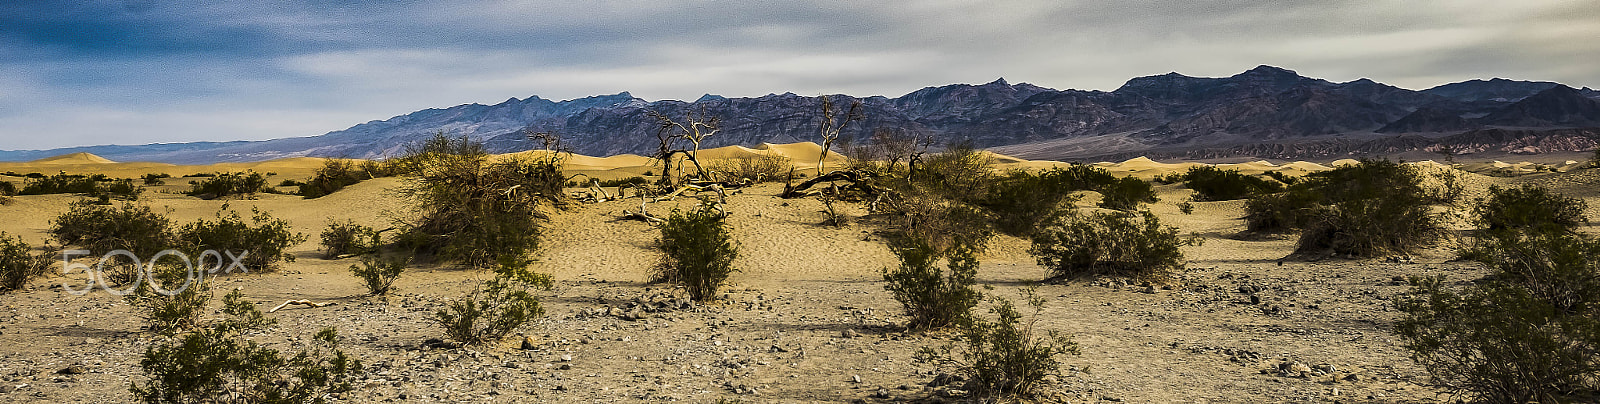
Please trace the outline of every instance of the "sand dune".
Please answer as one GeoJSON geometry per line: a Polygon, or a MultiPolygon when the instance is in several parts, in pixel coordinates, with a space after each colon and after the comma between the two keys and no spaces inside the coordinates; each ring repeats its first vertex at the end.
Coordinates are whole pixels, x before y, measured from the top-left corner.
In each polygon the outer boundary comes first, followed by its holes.
{"type": "Polygon", "coordinates": [[[99,164],[114,163],[116,162],[90,153],[80,152],[34,160],[28,163],[41,164],[99,164]]]}

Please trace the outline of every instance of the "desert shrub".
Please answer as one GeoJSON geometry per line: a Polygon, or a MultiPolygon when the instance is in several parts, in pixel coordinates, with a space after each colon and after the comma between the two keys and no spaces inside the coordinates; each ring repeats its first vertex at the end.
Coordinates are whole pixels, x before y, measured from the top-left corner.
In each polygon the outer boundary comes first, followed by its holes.
{"type": "Polygon", "coordinates": [[[1193,214],[1194,206],[1191,202],[1185,201],[1180,203],[1176,204],[1176,206],[1182,214],[1188,215],[1189,214],[1193,214]]]}
{"type": "Polygon", "coordinates": [[[974,287],[978,264],[971,247],[956,247],[946,253],[948,273],[935,265],[940,257],[932,248],[921,242],[913,242],[894,250],[902,263],[897,270],[885,268],[882,273],[885,283],[885,289],[891,292],[896,300],[901,303],[910,319],[908,329],[934,329],[946,327],[966,318],[982,296],[974,287]]]}
{"type": "Polygon", "coordinates": [[[854,170],[861,170],[884,175],[898,173],[904,173],[907,169],[906,165],[915,157],[925,151],[927,139],[900,128],[876,128],[868,138],[859,140],[850,138],[842,139],[841,147],[842,153],[847,159],[847,168],[854,170]]]}
{"type": "Polygon", "coordinates": [[[1300,179],[1300,177],[1296,177],[1290,176],[1280,171],[1268,171],[1263,174],[1285,185],[1295,185],[1300,179]]]}
{"type": "Polygon", "coordinates": [[[364,256],[360,265],[351,265],[350,270],[352,274],[361,279],[371,295],[385,295],[391,289],[393,284],[401,274],[409,261],[409,257],[403,257],[392,259],[387,259],[370,256],[364,256]]]}
{"type": "Polygon", "coordinates": [[[1211,166],[1193,166],[1183,176],[1187,187],[1195,191],[1195,201],[1218,201],[1240,199],[1255,195],[1277,192],[1282,190],[1283,186],[1279,183],[1270,181],[1258,177],[1243,175],[1237,170],[1224,170],[1211,166]]]}
{"type": "MultiPolygon", "coordinates": [[[[141,258],[153,257],[156,253],[171,247],[173,239],[170,221],[163,214],[155,212],[148,206],[126,203],[116,206],[97,205],[81,201],[72,203],[68,211],[52,219],[49,232],[60,244],[78,246],[88,250],[92,256],[99,256],[117,250],[126,250],[141,258]]],[[[110,266],[104,273],[108,281],[118,284],[126,283],[138,279],[138,272],[132,262],[120,263],[116,259],[107,261],[110,266]]]]}
{"type": "Polygon", "coordinates": [[[736,182],[748,181],[752,183],[756,183],[779,180],[785,176],[794,166],[790,158],[784,156],[770,153],[762,156],[714,160],[706,167],[709,171],[720,174],[723,181],[736,182]]]}
{"type": "Polygon", "coordinates": [[[354,254],[356,255],[369,253],[375,251],[381,243],[379,232],[370,227],[357,224],[350,219],[343,222],[331,222],[320,236],[325,259],[336,259],[342,256],[354,254]]]}
{"type": "Polygon", "coordinates": [[[650,182],[641,176],[630,177],[608,180],[602,180],[598,181],[599,186],[606,187],[638,186],[646,185],[650,182]]]}
{"type": "Polygon", "coordinates": [[[914,195],[898,201],[888,208],[897,213],[895,222],[891,223],[886,235],[892,244],[907,245],[913,243],[926,243],[937,255],[954,248],[967,247],[981,252],[994,235],[989,215],[983,210],[972,206],[927,195],[914,195]]]}
{"type": "Polygon", "coordinates": [[[1450,193],[1430,191],[1423,186],[1423,177],[1415,167],[1385,160],[1363,160],[1358,164],[1342,166],[1332,170],[1309,174],[1282,192],[1254,196],[1246,204],[1246,227],[1252,231],[1302,230],[1296,252],[1331,251],[1335,253],[1366,256],[1403,252],[1431,243],[1443,232],[1443,217],[1433,210],[1431,204],[1441,202],[1439,196],[1450,193]]]}
{"type": "Polygon", "coordinates": [[[168,174],[164,173],[148,173],[141,176],[144,185],[149,186],[155,186],[164,185],[165,183],[164,179],[172,177],[168,174]]]}
{"type": "Polygon", "coordinates": [[[0,292],[19,290],[23,288],[29,280],[43,274],[45,267],[31,254],[31,247],[20,238],[12,236],[4,232],[0,232],[0,292]]]}
{"type": "MultiPolygon", "coordinates": [[[[286,220],[274,218],[268,213],[252,207],[252,218],[248,223],[236,212],[224,205],[218,212],[214,221],[202,219],[184,225],[175,232],[176,241],[192,256],[199,257],[202,251],[213,250],[224,253],[237,253],[246,269],[269,271],[275,268],[281,262],[294,262],[295,256],[286,252],[288,248],[305,241],[306,236],[291,231],[286,220]]],[[[208,264],[196,263],[205,266],[209,268],[208,264]]]]}
{"type": "Polygon", "coordinates": [[[963,143],[951,147],[945,152],[934,154],[918,165],[916,171],[910,174],[910,180],[925,192],[952,200],[969,202],[981,200],[986,197],[989,186],[994,176],[993,169],[993,159],[989,154],[975,149],[969,144],[963,143]]]}
{"type": "Polygon", "coordinates": [[[0,181],[0,196],[8,197],[17,195],[19,192],[15,184],[9,181],[0,181]]]}
{"type": "Polygon", "coordinates": [[[1582,216],[1587,206],[1581,199],[1569,197],[1533,185],[1525,184],[1518,188],[1501,188],[1497,186],[1490,186],[1488,198],[1479,199],[1474,209],[1475,225],[1488,232],[1523,231],[1541,232],[1568,231],[1588,220],[1582,216]]]}
{"type": "Polygon", "coordinates": [[[1591,402],[1600,396],[1600,357],[1594,354],[1600,347],[1600,261],[1600,240],[1586,235],[1557,232],[1549,233],[1517,233],[1493,239],[1477,259],[1495,269],[1495,276],[1461,289],[1446,288],[1443,277],[1412,279],[1413,289],[1395,305],[1405,314],[1394,328],[1414,360],[1428,370],[1436,384],[1479,401],[1511,403],[1544,402],[1591,402]]]}
{"type": "Polygon", "coordinates": [[[1097,205],[1103,208],[1124,211],[1131,211],[1137,208],[1139,203],[1153,203],[1159,201],[1150,184],[1130,176],[1118,179],[1097,189],[1102,196],[1102,201],[1097,205]]]}
{"type": "Polygon", "coordinates": [[[102,174],[89,176],[60,173],[49,177],[35,178],[28,178],[24,180],[24,187],[15,194],[24,195],[61,194],[81,194],[100,199],[103,204],[109,204],[110,199],[129,200],[137,200],[138,196],[142,189],[134,185],[131,179],[111,179],[102,174]]]}
{"type": "Polygon", "coordinates": [[[991,186],[986,199],[980,204],[994,214],[994,225],[997,230],[1011,235],[1026,236],[1032,234],[1040,223],[1048,223],[1064,214],[1070,206],[1066,206],[1075,199],[1071,193],[1077,189],[1072,188],[1066,170],[1055,169],[1037,174],[1021,170],[1013,171],[997,179],[991,186]]]}
{"type": "Polygon", "coordinates": [[[655,275],[655,281],[681,284],[694,301],[712,301],[717,291],[735,270],[731,263],[738,256],[737,246],[732,240],[731,233],[725,221],[725,215],[712,204],[703,203],[697,208],[688,212],[674,211],[661,226],[661,236],[657,243],[666,258],[655,275]]]}
{"type": "Polygon", "coordinates": [[[1077,355],[1081,353],[1075,341],[1055,330],[1043,331],[1035,328],[1045,301],[1030,287],[1023,290],[1033,312],[1026,321],[1010,300],[993,298],[991,312],[998,318],[991,322],[975,316],[962,324],[965,346],[960,359],[956,358],[950,345],[938,350],[925,347],[918,354],[918,359],[956,365],[970,380],[966,386],[976,397],[997,401],[1013,398],[1032,398],[1044,377],[1059,373],[1058,355],[1067,354],[1077,355]]]}
{"type": "Polygon", "coordinates": [[[456,139],[439,134],[418,146],[414,146],[402,160],[413,180],[402,192],[414,200],[417,219],[403,226],[399,244],[421,257],[438,257],[473,267],[490,267],[500,255],[521,255],[536,248],[540,221],[547,217],[540,206],[565,206],[563,187],[566,180],[561,171],[562,153],[545,153],[536,158],[512,158],[491,162],[482,144],[464,137],[456,139]]]}
{"type": "Polygon", "coordinates": [[[327,195],[342,189],[347,186],[356,184],[365,179],[363,174],[357,170],[356,164],[350,160],[340,159],[329,159],[324,161],[323,166],[317,169],[310,180],[298,186],[299,194],[308,199],[316,198],[327,195]]]}
{"type": "Polygon", "coordinates": [[[276,322],[264,316],[236,290],[224,297],[224,312],[228,318],[170,340],[159,342],[147,348],[140,363],[147,381],[131,383],[130,389],[136,400],[148,403],[198,403],[203,402],[292,403],[324,402],[329,394],[347,392],[354,388],[349,382],[362,372],[362,364],[338,350],[339,337],[336,330],[330,327],[317,332],[306,349],[287,354],[261,345],[243,337],[242,333],[264,329],[276,322]]]}
{"type": "Polygon", "coordinates": [[[1180,239],[1177,228],[1161,225],[1158,216],[1143,210],[1138,221],[1129,213],[1095,213],[1077,216],[1059,222],[1042,230],[1033,237],[1030,253],[1036,257],[1039,264],[1050,268],[1054,277],[1070,277],[1104,275],[1121,276],[1150,281],[1164,281],[1172,271],[1181,270],[1184,264],[1184,256],[1178,247],[1189,244],[1190,240],[1180,239]]]}
{"type": "Polygon", "coordinates": [[[529,263],[524,257],[507,255],[499,258],[495,278],[485,282],[469,297],[449,302],[447,307],[434,313],[429,319],[442,327],[447,337],[464,344],[475,344],[496,341],[513,332],[544,313],[539,300],[529,292],[532,288],[548,289],[553,285],[549,275],[533,273],[527,269],[529,263]]]}
{"type": "Polygon", "coordinates": [[[139,283],[124,299],[134,310],[136,314],[145,319],[150,330],[165,335],[172,335],[199,326],[201,317],[212,296],[209,283],[203,270],[196,270],[175,258],[153,257],[158,259],[148,263],[150,281],[139,283]]]}
{"type": "Polygon", "coordinates": [[[206,199],[214,199],[232,196],[252,195],[253,194],[272,191],[266,185],[266,179],[262,174],[251,171],[246,172],[220,173],[205,177],[205,179],[190,182],[192,189],[185,194],[206,199]]]}

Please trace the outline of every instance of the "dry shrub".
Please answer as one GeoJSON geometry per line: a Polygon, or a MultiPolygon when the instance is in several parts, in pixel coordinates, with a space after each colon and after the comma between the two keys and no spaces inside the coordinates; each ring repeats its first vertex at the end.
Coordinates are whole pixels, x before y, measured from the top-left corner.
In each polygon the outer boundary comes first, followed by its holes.
{"type": "Polygon", "coordinates": [[[258,193],[274,191],[267,186],[265,176],[252,170],[247,172],[219,173],[200,180],[191,181],[191,190],[185,194],[203,199],[214,199],[232,196],[248,196],[258,193]]]}
{"type": "Polygon", "coordinates": [[[409,262],[409,257],[400,257],[391,259],[369,256],[363,256],[360,265],[351,265],[350,270],[352,274],[362,280],[371,295],[386,295],[391,289],[394,283],[402,273],[409,262]]]}
{"type": "Polygon", "coordinates": [[[794,166],[790,158],[773,153],[769,153],[758,157],[747,157],[713,160],[707,166],[707,170],[719,175],[721,180],[729,182],[745,182],[756,183],[776,181],[787,176],[794,166]]]}
{"type": "Polygon", "coordinates": [[[1036,328],[1045,300],[1037,295],[1034,287],[1024,288],[1024,295],[1033,311],[1026,321],[1010,300],[991,298],[993,305],[990,310],[996,317],[995,322],[973,317],[962,323],[962,338],[966,345],[959,360],[953,353],[954,346],[946,346],[939,349],[924,347],[916,356],[920,360],[954,365],[970,379],[965,388],[986,403],[1035,398],[1045,377],[1057,374],[1060,366],[1055,357],[1064,354],[1078,355],[1080,351],[1075,341],[1055,330],[1044,331],[1036,328]]]}
{"type": "Polygon", "coordinates": [[[1384,160],[1363,160],[1358,164],[1342,166],[1332,170],[1308,174],[1282,192],[1255,196],[1246,204],[1248,228],[1253,231],[1275,231],[1301,229],[1301,236],[1296,252],[1307,253],[1324,251],[1361,256],[1369,256],[1406,252],[1430,243],[1443,233],[1443,216],[1432,209],[1432,204],[1443,202],[1458,191],[1433,189],[1422,184],[1425,178],[1416,167],[1384,160]]]}
{"type": "Polygon", "coordinates": [[[1138,221],[1129,213],[1096,213],[1075,216],[1044,229],[1034,235],[1030,253],[1036,257],[1040,265],[1050,268],[1054,277],[1074,277],[1104,275],[1120,276],[1149,281],[1165,281],[1173,271],[1182,270],[1184,263],[1184,257],[1179,247],[1190,244],[1192,240],[1180,239],[1176,227],[1162,226],[1157,216],[1147,211],[1142,211],[1138,221]]]}
{"type": "Polygon", "coordinates": [[[351,220],[340,222],[330,222],[320,237],[325,259],[336,259],[342,256],[366,254],[374,251],[381,245],[379,232],[370,227],[358,224],[351,220]]]}
{"type": "Polygon", "coordinates": [[[515,331],[545,312],[539,301],[530,291],[534,289],[548,289],[553,286],[549,275],[535,273],[528,270],[529,260],[519,256],[506,255],[497,258],[498,266],[493,279],[484,282],[468,297],[452,301],[443,309],[436,311],[429,319],[442,327],[447,337],[467,345],[497,341],[515,331]]]}
{"type": "Polygon", "coordinates": [[[1186,186],[1196,192],[1194,199],[1198,201],[1219,201],[1241,199],[1256,195],[1280,192],[1283,188],[1283,184],[1252,176],[1243,175],[1236,169],[1223,170],[1212,166],[1193,166],[1181,178],[1186,182],[1186,186]]]}
{"type": "MultiPolygon", "coordinates": [[[[165,215],[153,211],[149,206],[130,203],[124,203],[115,207],[95,204],[80,201],[72,204],[68,211],[52,219],[49,232],[61,245],[76,246],[89,250],[91,256],[100,256],[116,250],[127,250],[137,257],[148,258],[173,245],[174,237],[170,232],[171,222],[165,215]]],[[[105,273],[107,280],[118,285],[138,279],[138,273],[132,262],[122,262],[115,259],[106,261],[110,266],[105,273]]]]}
{"type": "Polygon", "coordinates": [[[305,241],[306,236],[291,231],[288,221],[275,218],[268,213],[252,207],[253,216],[248,222],[225,204],[217,213],[215,220],[202,219],[186,224],[175,232],[175,239],[192,257],[200,257],[203,251],[214,250],[225,254],[230,251],[240,257],[240,263],[248,270],[272,271],[281,263],[295,261],[295,256],[287,252],[288,248],[305,241]]]}
{"type": "Polygon", "coordinates": [[[319,198],[340,190],[347,186],[356,184],[365,179],[372,178],[370,173],[359,170],[356,163],[350,160],[342,159],[329,159],[324,161],[323,166],[316,170],[311,180],[298,185],[300,195],[307,199],[319,198]]]}
{"type": "Polygon", "coordinates": [[[43,274],[45,267],[35,256],[31,255],[31,247],[20,238],[12,236],[4,232],[0,232],[0,292],[4,292],[22,289],[29,280],[43,274]]]}

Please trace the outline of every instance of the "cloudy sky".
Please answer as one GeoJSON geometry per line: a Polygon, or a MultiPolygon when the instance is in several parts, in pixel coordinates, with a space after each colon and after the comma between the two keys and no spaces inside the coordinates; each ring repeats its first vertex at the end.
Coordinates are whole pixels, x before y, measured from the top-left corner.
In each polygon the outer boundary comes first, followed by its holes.
{"type": "Polygon", "coordinates": [[[1414,90],[1475,78],[1504,77],[1600,88],[1600,4],[1591,0],[1307,1],[1281,2],[1241,1],[839,1],[817,2],[719,1],[322,1],[75,0],[9,2],[0,12],[0,149],[34,149],[84,145],[280,138],[315,135],[422,109],[537,96],[557,100],[627,91],[646,100],[694,99],[707,92],[734,97],[786,92],[898,96],[925,86],[989,82],[999,77],[1058,89],[1113,90],[1129,78],[1173,71],[1194,76],[1229,76],[1263,63],[1338,82],[1365,77],[1414,90]]]}

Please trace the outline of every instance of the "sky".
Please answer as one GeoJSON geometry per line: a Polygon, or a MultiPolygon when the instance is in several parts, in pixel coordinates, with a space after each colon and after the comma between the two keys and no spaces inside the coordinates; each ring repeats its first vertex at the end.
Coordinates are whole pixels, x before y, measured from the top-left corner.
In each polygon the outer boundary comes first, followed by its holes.
{"type": "Polygon", "coordinates": [[[735,97],[783,93],[899,96],[923,87],[1004,79],[1058,89],[1113,90],[1132,77],[1178,72],[1189,76],[1226,77],[1265,63],[1336,82],[1367,78],[1409,89],[1490,77],[1561,82],[1575,87],[1600,87],[1600,1],[1489,0],[1123,1],[687,1],[352,1],[14,0],[0,10],[0,150],[39,149],[89,145],[273,139],[316,135],[419,110],[534,96],[560,100],[628,91],[639,98],[693,100],[706,93],[735,97]]]}

